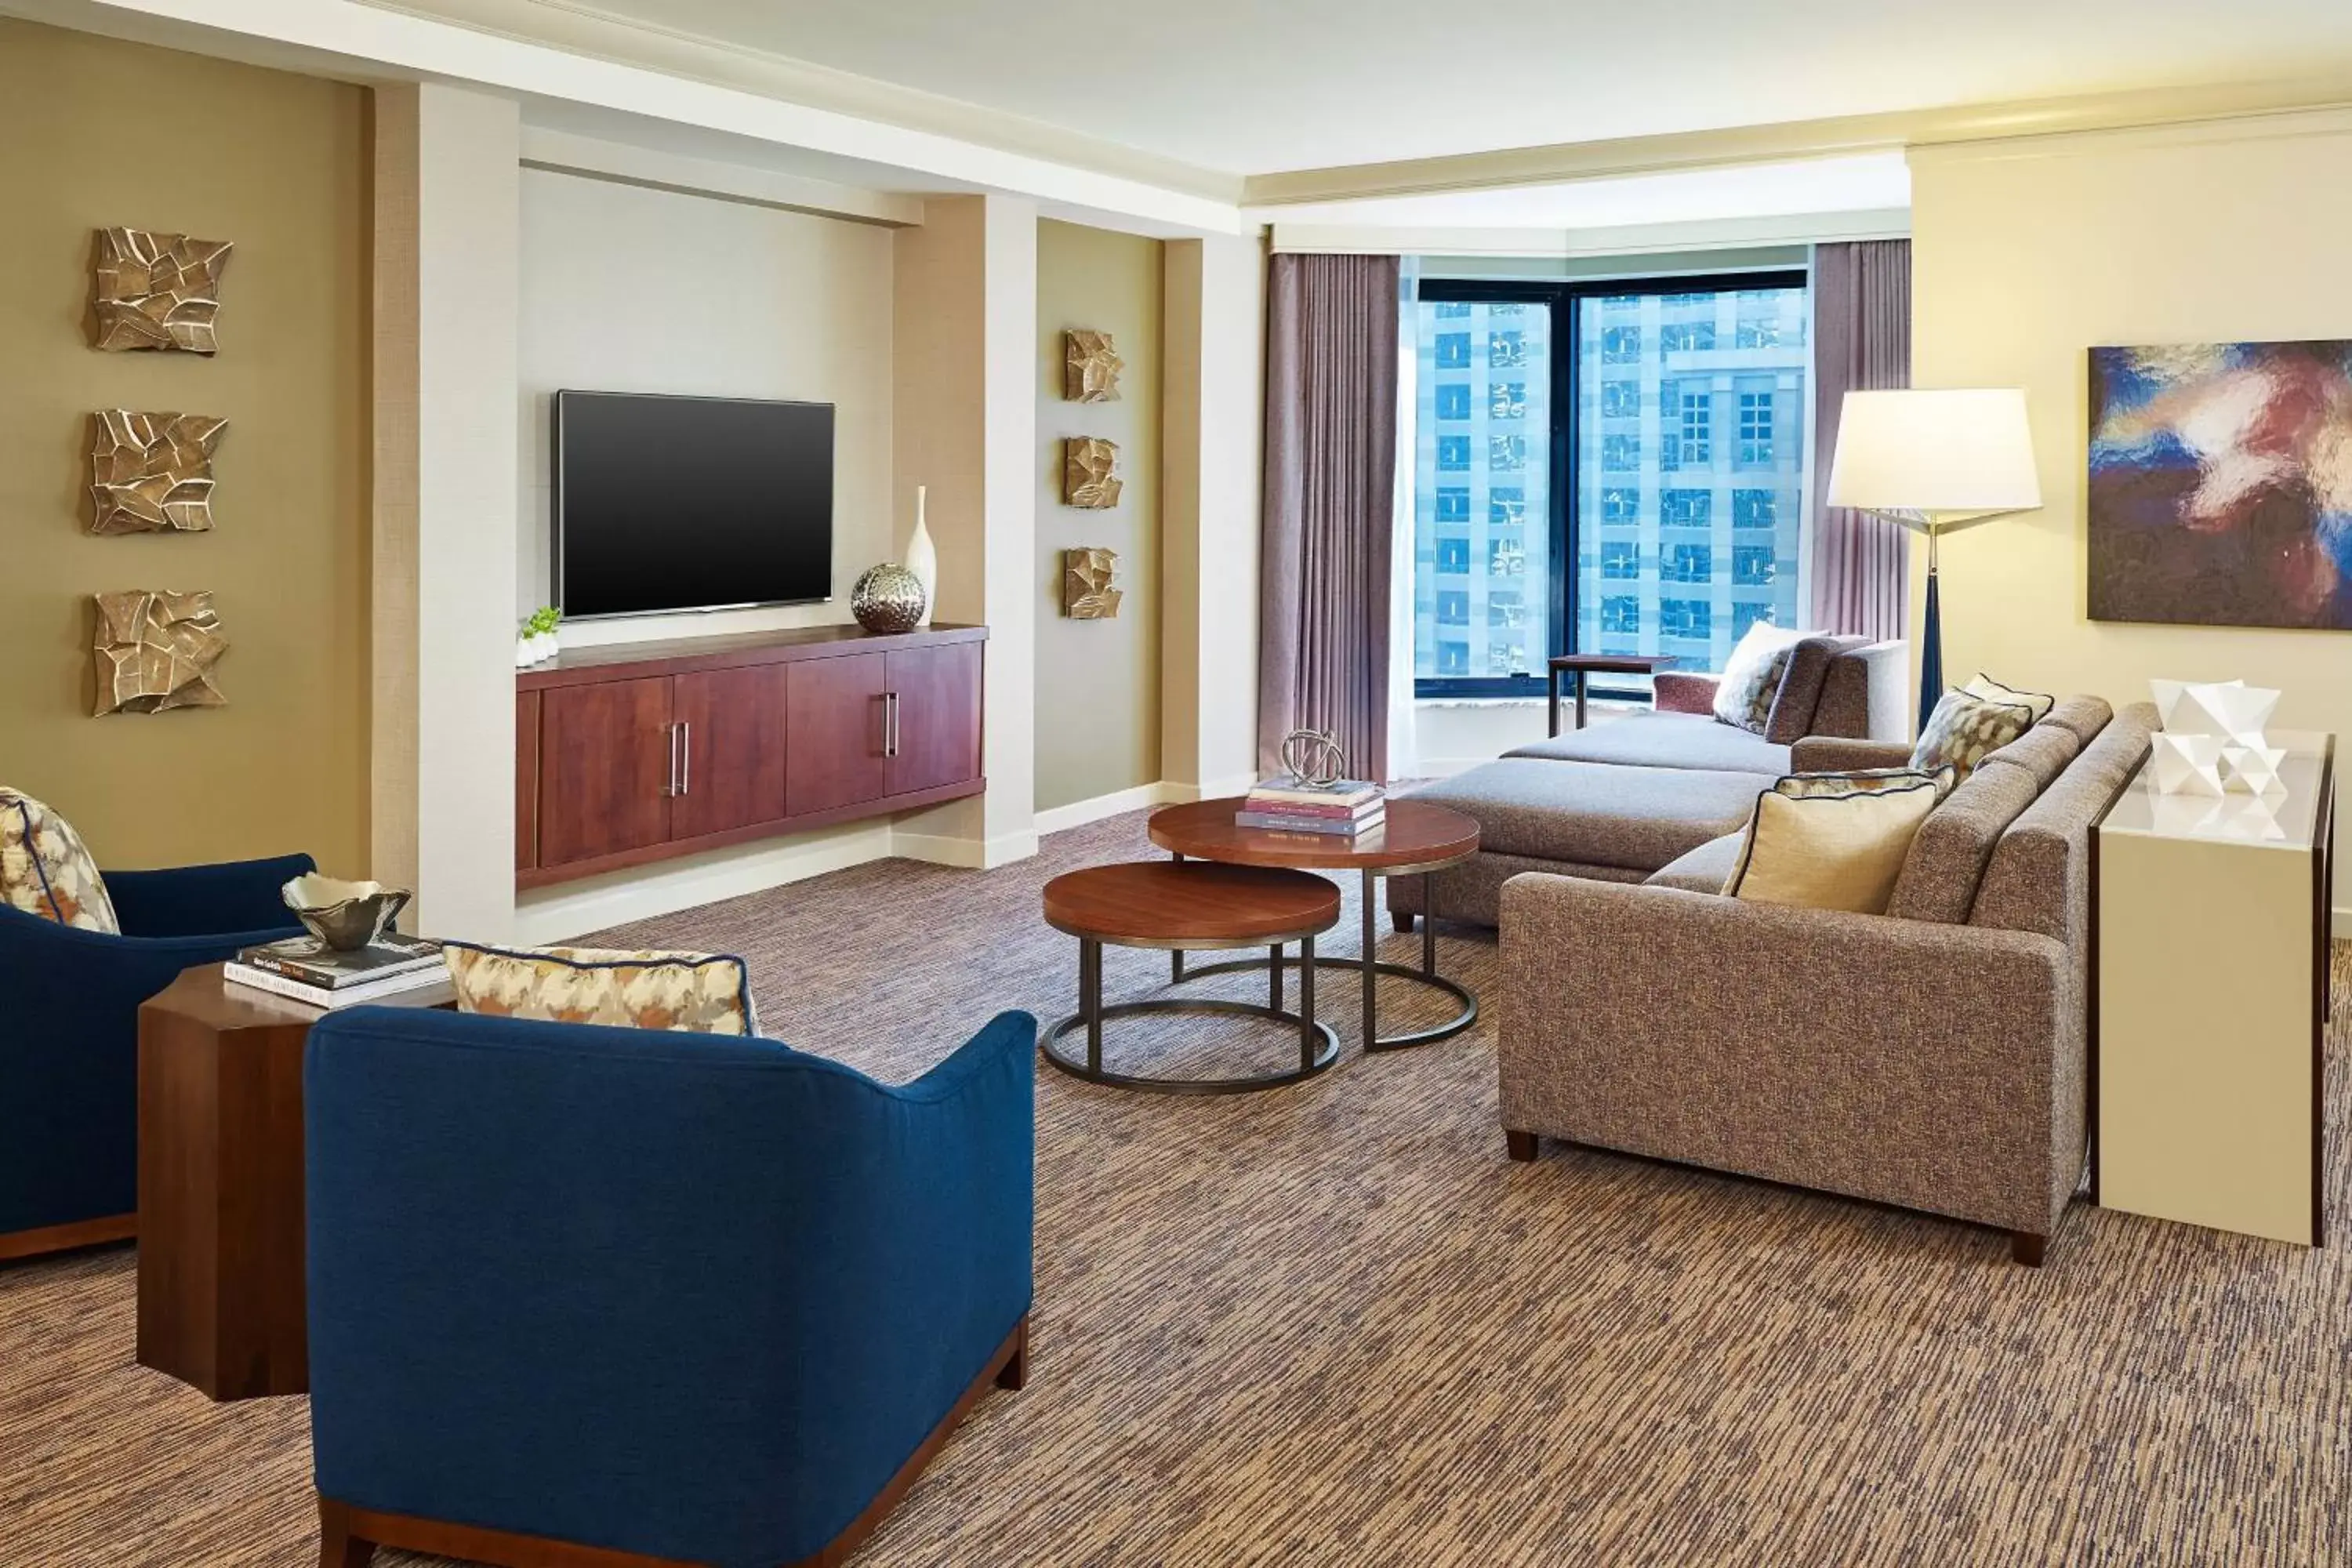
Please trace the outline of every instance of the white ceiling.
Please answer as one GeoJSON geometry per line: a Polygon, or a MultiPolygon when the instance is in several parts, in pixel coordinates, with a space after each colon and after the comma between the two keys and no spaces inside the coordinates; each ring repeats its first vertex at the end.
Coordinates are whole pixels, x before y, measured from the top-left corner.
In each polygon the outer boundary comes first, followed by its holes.
{"type": "Polygon", "coordinates": [[[2352,2],[2336,0],[1684,0],[1671,6],[1610,0],[1548,0],[1454,10],[1416,0],[568,0],[563,5],[919,89],[1215,171],[1242,174],[1823,117],[2169,86],[2304,79],[2352,68],[2352,2]]]}

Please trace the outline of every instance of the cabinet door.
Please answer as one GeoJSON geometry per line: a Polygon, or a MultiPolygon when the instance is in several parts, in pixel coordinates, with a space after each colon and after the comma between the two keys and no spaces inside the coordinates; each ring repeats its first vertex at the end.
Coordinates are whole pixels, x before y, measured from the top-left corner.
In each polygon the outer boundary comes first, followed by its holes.
{"type": "Polygon", "coordinates": [[[897,794],[933,788],[978,778],[981,770],[982,651],[978,643],[957,643],[891,652],[887,656],[888,682],[894,706],[894,742],[888,760],[887,792],[897,794]]]}
{"type": "Polygon", "coordinates": [[[884,753],[886,657],[881,653],[802,659],[790,664],[786,757],[786,802],[790,813],[796,816],[828,810],[878,798],[887,791],[884,753]]]}
{"type": "Polygon", "coordinates": [[[671,681],[666,677],[551,689],[542,693],[540,864],[552,866],[659,844],[670,836],[672,772],[671,681]]]}
{"type": "Polygon", "coordinates": [[[530,869],[538,864],[537,835],[541,783],[539,750],[541,728],[541,698],[537,691],[518,693],[516,742],[517,771],[515,833],[517,869],[530,869]]]}
{"type": "Polygon", "coordinates": [[[680,777],[672,804],[671,836],[684,839],[782,818],[787,812],[788,665],[769,665],[682,675],[674,678],[673,718],[679,726],[680,777]]]}

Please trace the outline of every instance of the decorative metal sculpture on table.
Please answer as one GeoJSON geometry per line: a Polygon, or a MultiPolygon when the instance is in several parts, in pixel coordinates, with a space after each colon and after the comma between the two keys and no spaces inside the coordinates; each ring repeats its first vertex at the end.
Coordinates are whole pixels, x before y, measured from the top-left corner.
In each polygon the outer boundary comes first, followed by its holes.
{"type": "Polygon", "coordinates": [[[1124,363],[1115,350],[1112,334],[1097,331],[1075,329],[1065,331],[1065,399],[1083,403],[1108,402],[1119,398],[1118,383],[1124,363]]]}
{"type": "Polygon", "coordinates": [[[97,230],[93,292],[97,348],[110,351],[180,351],[210,355],[216,351],[217,288],[232,250],[231,243],[124,227],[97,230]]]}
{"type": "Polygon", "coordinates": [[[94,595],[99,616],[92,647],[98,678],[95,713],[152,713],[182,708],[225,706],[226,700],[214,681],[215,668],[230,645],[221,635],[211,593],[146,590],[94,595]]]}
{"type": "Polygon", "coordinates": [[[1065,440],[1063,499],[1066,505],[1089,510],[1108,510],[1117,506],[1123,483],[1115,474],[1118,448],[1114,442],[1100,437],[1069,437],[1065,440]]]}
{"type": "Polygon", "coordinates": [[[94,506],[89,532],[104,537],[142,532],[203,531],[213,528],[211,460],[228,421],[211,416],[110,410],[94,415],[89,488],[94,506]]]}
{"type": "Polygon", "coordinates": [[[1334,732],[1302,728],[1289,731],[1281,743],[1277,755],[1294,784],[1324,788],[1347,777],[1347,762],[1344,751],[1334,732]]]}
{"type": "Polygon", "coordinates": [[[869,568],[854,584],[851,606],[854,616],[866,630],[880,633],[901,633],[914,629],[923,622],[928,602],[923,582],[913,572],[896,563],[886,562],[869,568]]]}
{"type": "Polygon", "coordinates": [[[1069,618],[1098,619],[1116,618],[1123,595],[1113,584],[1117,563],[1117,553],[1109,549],[1089,547],[1066,550],[1063,553],[1063,612],[1069,618]]]}
{"type": "Polygon", "coordinates": [[[2287,751],[2269,744],[2265,728],[2282,695],[2274,689],[2248,687],[2242,680],[2204,684],[2157,679],[2150,684],[2164,728],[2151,738],[2151,767],[2158,794],[2218,796],[2227,792],[2264,795],[2283,790],[2278,773],[2287,751]]]}
{"type": "Polygon", "coordinates": [[[410,891],[371,880],[343,881],[310,872],[286,882],[280,890],[283,900],[305,928],[327,948],[340,952],[356,952],[381,939],[413,897],[410,891]]]}

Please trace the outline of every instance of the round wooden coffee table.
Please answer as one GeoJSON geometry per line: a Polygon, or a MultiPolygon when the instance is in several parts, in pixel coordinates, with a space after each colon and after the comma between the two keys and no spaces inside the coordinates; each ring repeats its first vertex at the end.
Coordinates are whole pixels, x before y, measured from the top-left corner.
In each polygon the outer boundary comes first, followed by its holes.
{"type": "MultiPolygon", "coordinates": [[[[1376,959],[1376,882],[1381,876],[1424,876],[1424,910],[1435,911],[1433,874],[1472,858],[1479,847],[1479,828],[1475,819],[1445,807],[1406,798],[1387,800],[1382,826],[1352,837],[1240,826],[1234,819],[1244,799],[1224,797],[1160,809],[1148,820],[1150,838],[1181,863],[1190,859],[1239,866],[1358,871],[1361,879],[1361,945],[1359,956],[1302,959],[1302,963],[1357,968],[1360,973],[1362,1035],[1366,1050],[1398,1049],[1448,1038],[1469,1027],[1478,1017],[1478,999],[1466,986],[1438,974],[1434,919],[1423,920],[1422,963],[1417,969],[1376,959]],[[1383,1037],[1377,1030],[1377,977],[1385,974],[1449,993],[1463,1005],[1455,1016],[1428,1028],[1383,1037]]],[[[1280,961],[1234,960],[1187,969],[1181,944],[1171,959],[1173,982],[1280,961]]]]}
{"type": "Polygon", "coordinates": [[[1095,867],[1057,876],[1043,890],[1046,923],[1079,940],[1078,1012],[1046,1030],[1040,1048],[1050,1064],[1090,1082],[1162,1093],[1208,1095],[1263,1090],[1297,1082],[1332,1067],[1339,1053],[1336,1032],[1314,1019],[1314,937],[1337,923],[1341,902],[1333,883],[1303,871],[1234,865],[1152,861],[1095,867]],[[1298,1025],[1300,1035],[1296,1068],[1231,1078],[1172,1079],[1118,1073],[1103,1067],[1103,1021],[1108,1017],[1150,1013],[1240,1014],[1298,1025]],[[1107,944],[1137,948],[1215,950],[1268,947],[1271,982],[1267,1005],[1211,999],[1157,998],[1105,1005],[1102,989],[1102,947],[1107,944]],[[1283,1007],[1284,943],[1299,942],[1299,1005],[1296,1013],[1283,1007]],[[1084,1060],[1064,1054],[1056,1042],[1081,1026],[1087,1031],[1084,1060]]]}

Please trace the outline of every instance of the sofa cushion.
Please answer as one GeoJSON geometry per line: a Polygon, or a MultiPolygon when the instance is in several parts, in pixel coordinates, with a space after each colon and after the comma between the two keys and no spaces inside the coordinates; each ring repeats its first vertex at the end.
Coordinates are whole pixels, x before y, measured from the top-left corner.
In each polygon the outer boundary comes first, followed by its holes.
{"type": "Polygon", "coordinates": [[[2022,769],[2033,776],[2038,790],[2047,788],[2077,756],[2081,744],[2072,731],[2056,723],[2040,722],[1986,759],[1988,765],[1994,761],[2022,769]]]}
{"type": "Polygon", "coordinates": [[[1613,867],[1646,874],[1710,839],[1741,826],[1765,784],[1753,774],[1685,768],[1646,768],[1509,756],[1412,789],[1410,796],[1460,810],[1480,823],[1483,851],[1613,867]]]}
{"type": "Polygon", "coordinates": [[[2134,704],[2116,716],[2051,786],[2001,835],[1987,864],[1969,920],[1970,924],[2038,932],[2074,946],[2088,934],[2088,837],[2092,826],[2138,765],[2158,721],[2152,704],[2134,704]]]}
{"type": "Polygon", "coordinates": [[[1885,912],[1895,917],[1954,924],[1967,922],[1987,862],[2001,833],[2032,804],[2039,791],[2032,774],[2023,768],[2004,766],[1976,769],[1922,823],[1910,846],[1885,912]]]}
{"type": "Polygon", "coordinates": [[[2007,704],[1958,690],[1947,690],[1939,699],[1923,728],[1913,751],[1912,764],[1925,769],[1954,764],[1964,777],[1989,755],[2023,734],[2033,723],[2030,708],[2021,704],[2007,704]]]}
{"type": "Polygon", "coordinates": [[[2032,713],[2033,722],[2038,723],[2051,712],[2056,700],[2053,695],[2029,691],[2009,686],[1980,672],[1960,689],[1967,693],[2010,705],[2024,706],[2032,713]]]}
{"type": "Polygon", "coordinates": [[[2053,706],[2044,721],[2063,727],[2074,734],[2080,747],[2086,749],[2114,719],[2114,711],[2105,700],[2095,695],[2079,694],[2066,697],[2053,706]]]}
{"type": "Polygon", "coordinates": [[[1958,771],[1948,764],[1931,772],[1904,766],[1792,773],[1775,783],[1774,793],[1794,798],[1842,795],[1906,788],[1924,782],[1932,785],[1938,800],[1957,787],[1958,771]]]}
{"type": "Polygon", "coordinates": [[[1766,740],[1784,746],[1810,734],[1830,668],[1840,654],[1863,645],[1864,638],[1811,635],[1793,646],[1763,732],[1766,740]]]}
{"type": "Polygon", "coordinates": [[[449,941],[443,952],[459,1011],[546,1021],[743,1036],[758,1034],[745,961],[736,956],[666,952],[637,952],[559,947],[530,950],[499,949],[449,941]]]}
{"type": "Polygon", "coordinates": [[[0,903],[69,927],[112,934],[121,929],[112,903],[93,858],[69,822],[36,798],[0,785],[0,903]]]}
{"type": "Polygon", "coordinates": [[[1937,780],[1918,774],[1912,782],[1879,788],[1855,787],[1835,794],[1786,794],[1776,788],[1759,796],[1735,871],[1723,891],[1744,901],[1870,914],[1885,912],[1915,835],[1941,795],[1937,780]]]}
{"type": "Polygon", "coordinates": [[[1777,777],[1790,770],[1790,748],[1709,717],[1678,713],[1636,712],[1511,750],[1506,756],[1651,767],[1749,773],[1777,777]]]}
{"type": "Polygon", "coordinates": [[[1795,648],[1808,634],[1759,620],[1744,632],[1728,657],[1715,700],[1714,718],[1759,735],[1766,733],[1772,709],[1795,648]]]}
{"type": "Polygon", "coordinates": [[[1904,642],[1896,641],[1864,645],[1841,654],[1831,663],[1811,726],[1813,735],[1909,742],[1911,732],[1908,719],[1911,681],[1908,649],[1904,642]]]}
{"type": "Polygon", "coordinates": [[[1683,855],[1643,879],[1647,885],[1667,887],[1695,892],[1721,895],[1737,866],[1746,837],[1744,831],[1722,835],[1683,855]]]}

